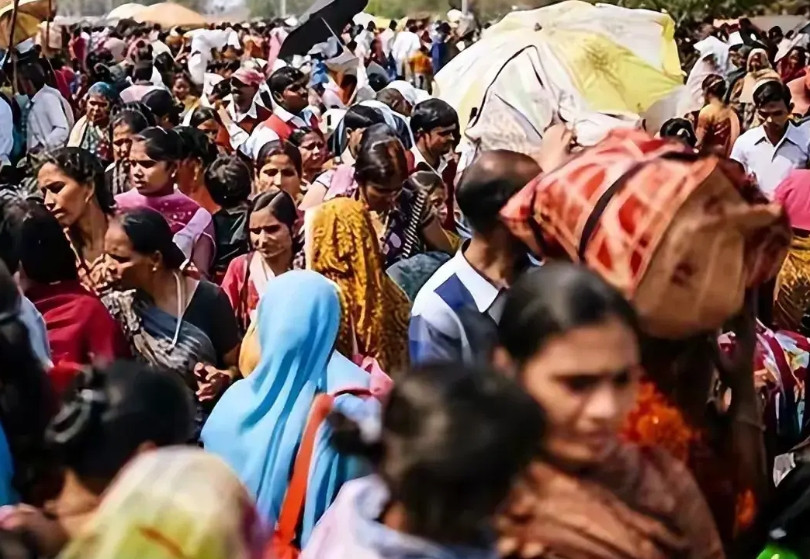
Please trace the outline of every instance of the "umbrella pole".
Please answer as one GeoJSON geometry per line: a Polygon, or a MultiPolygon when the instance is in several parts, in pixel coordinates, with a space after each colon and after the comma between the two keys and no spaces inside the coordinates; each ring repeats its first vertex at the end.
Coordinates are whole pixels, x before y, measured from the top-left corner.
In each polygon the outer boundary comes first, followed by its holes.
{"type": "Polygon", "coordinates": [[[49,56],[50,52],[50,43],[49,39],[50,27],[50,22],[52,11],[52,0],[48,0],[48,19],[46,19],[45,38],[45,45],[44,50],[49,56]]]}
{"type": "Polygon", "coordinates": [[[17,84],[18,80],[17,73],[17,55],[14,42],[14,36],[19,5],[19,0],[13,0],[13,9],[12,14],[10,35],[8,43],[8,48],[6,57],[11,56],[12,70],[12,91],[15,95],[17,92],[17,84]]]}
{"type": "Polygon", "coordinates": [[[8,45],[9,52],[16,46],[14,40],[14,36],[16,25],[19,4],[19,0],[13,0],[13,8],[11,20],[11,27],[9,40],[8,45]]]}
{"type": "Polygon", "coordinates": [[[341,44],[345,44],[344,43],[341,37],[337,34],[335,32],[324,18],[320,18],[321,20],[334,37],[338,39],[338,40],[341,44]]]}

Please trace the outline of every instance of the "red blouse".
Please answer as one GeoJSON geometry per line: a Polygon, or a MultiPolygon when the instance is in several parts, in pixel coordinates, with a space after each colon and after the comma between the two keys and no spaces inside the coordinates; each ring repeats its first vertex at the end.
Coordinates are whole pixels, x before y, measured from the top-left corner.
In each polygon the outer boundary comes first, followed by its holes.
{"type": "MultiPolygon", "coordinates": [[[[79,281],[67,281],[52,285],[39,284],[29,287],[25,293],[43,316],[47,330],[53,362],[57,365],[64,362],[81,364],[104,363],[120,358],[130,357],[130,350],[119,324],[114,320],[98,297],[83,288],[79,281]]],[[[51,377],[57,395],[62,393],[70,379],[60,374],[59,378],[51,377]]]]}

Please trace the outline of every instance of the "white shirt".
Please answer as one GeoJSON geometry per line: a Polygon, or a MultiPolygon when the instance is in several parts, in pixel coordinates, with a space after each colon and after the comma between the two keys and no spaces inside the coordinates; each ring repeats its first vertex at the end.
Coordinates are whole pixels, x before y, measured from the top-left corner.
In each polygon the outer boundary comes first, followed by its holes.
{"type": "Polygon", "coordinates": [[[402,72],[402,70],[412,55],[418,51],[421,47],[421,42],[418,35],[412,32],[406,31],[402,31],[395,38],[392,48],[392,55],[397,64],[398,69],[402,72]]]}
{"type": "Polygon", "coordinates": [[[50,149],[60,147],[66,144],[70,130],[70,123],[61,100],[61,94],[54,88],[46,85],[31,98],[31,106],[28,116],[28,141],[27,145],[29,150],[41,148],[50,149]]]}
{"type": "Polygon", "coordinates": [[[414,157],[414,165],[415,167],[421,164],[428,167],[434,173],[441,177],[448,164],[444,157],[440,158],[439,163],[437,168],[434,168],[425,158],[414,141],[413,147],[410,149],[414,157]]]}
{"type": "MultiPolygon", "coordinates": [[[[364,55],[367,55],[370,51],[370,47],[375,34],[367,30],[363,30],[355,37],[355,41],[357,45],[357,49],[361,50],[364,55]]],[[[354,54],[360,55],[356,50],[354,54]]]]}
{"type": "Polygon", "coordinates": [[[396,34],[392,29],[388,28],[379,34],[379,38],[383,52],[386,57],[390,55],[392,50],[396,34]]]}
{"type": "Polygon", "coordinates": [[[223,100],[226,104],[226,110],[232,121],[225,125],[230,137],[230,142],[233,149],[243,151],[243,153],[248,153],[239,148],[248,141],[251,135],[238,124],[248,117],[257,120],[258,116],[257,101],[259,97],[258,93],[254,98],[248,111],[244,113],[239,113],[231,95],[226,96],[223,100]]]}
{"type": "Polygon", "coordinates": [[[190,47],[191,56],[188,61],[188,69],[193,81],[199,85],[203,83],[204,75],[208,64],[212,59],[211,49],[221,51],[228,45],[232,46],[237,49],[241,49],[241,44],[238,36],[236,32],[229,28],[225,30],[208,30],[202,29],[191,32],[192,36],[190,47]]]}
{"type": "Polygon", "coordinates": [[[761,190],[771,199],[777,187],[793,169],[807,169],[810,161],[810,128],[805,126],[799,127],[789,124],[786,132],[782,139],[775,145],[769,141],[762,126],[751,129],[740,136],[735,142],[730,157],[743,165],[747,173],[751,174],[756,178],[761,190]]]}
{"type": "Polygon", "coordinates": [[[10,105],[4,99],[0,98],[0,123],[5,123],[0,126],[0,166],[10,163],[10,155],[13,149],[14,141],[12,131],[13,115],[10,105]]]}
{"type": "MultiPolygon", "coordinates": [[[[305,127],[309,127],[309,123],[303,118],[288,111],[279,105],[276,104],[273,110],[277,117],[286,123],[290,123],[297,128],[305,127]]],[[[305,110],[304,114],[307,116],[305,110]]]]}
{"type": "MultiPolygon", "coordinates": [[[[277,133],[263,122],[256,126],[250,135],[241,142],[235,149],[251,158],[255,162],[262,147],[272,141],[281,141],[277,133]]],[[[235,139],[232,136],[232,147],[235,139]]]]}

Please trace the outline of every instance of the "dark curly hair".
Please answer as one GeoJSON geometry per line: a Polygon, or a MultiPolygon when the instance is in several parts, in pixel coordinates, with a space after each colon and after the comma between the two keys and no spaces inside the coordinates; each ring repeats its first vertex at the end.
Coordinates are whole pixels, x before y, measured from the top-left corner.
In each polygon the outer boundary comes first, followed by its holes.
{"type": "Polygon", "coordinates": [[[42,161],[43,165],[49,163],[53,164],[69,177],[82,185],[93,188],[95,199],[104,213],[110,215],[114,213],[114,198],[105,181],[105,171],[98,158],[91,152],[78,147],[61,147],[47,153],[42,161]]]}

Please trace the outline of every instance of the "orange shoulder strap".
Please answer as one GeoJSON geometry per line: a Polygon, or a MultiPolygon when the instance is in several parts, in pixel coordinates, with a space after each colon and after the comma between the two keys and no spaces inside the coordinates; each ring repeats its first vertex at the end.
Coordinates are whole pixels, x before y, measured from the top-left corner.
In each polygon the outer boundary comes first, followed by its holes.
{"type": "Polygon", "coordinates": [[[280,512],[276,534],[281,541],[286,544],[292,544],[295,537],[298,523],[302,512],[307,491],[308,475],[318,429],[332,409],[334,397],[328,394],[319,394],[314,400],[295,461],[292,476],[280,512]]]}

